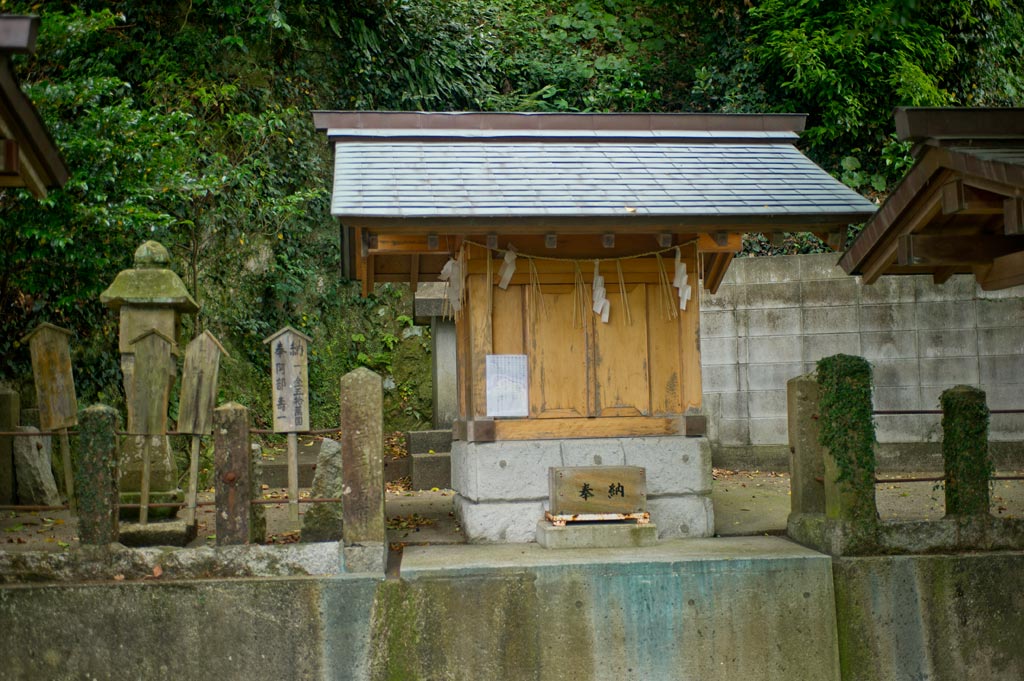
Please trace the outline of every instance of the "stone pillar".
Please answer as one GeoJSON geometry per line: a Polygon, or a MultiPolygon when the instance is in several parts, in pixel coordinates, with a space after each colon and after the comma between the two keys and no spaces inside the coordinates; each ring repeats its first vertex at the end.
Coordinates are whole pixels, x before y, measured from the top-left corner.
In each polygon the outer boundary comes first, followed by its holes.
{"type": "Polygon", "coordinates": [[[458,390],[456,348],[456,329],[454,321],[440,317],[433,317],[431,321],[433,368],[432,382],[434,419],[433,424],[435,429],[450,429],[453,423],[458,417],[458,390]]]}
{"type": "MultiPolygon", "coordinates": [[[[14,456],[14,436],[6,436],[0,435],[0,504],[14,504],[16,499],[14,456]]],[[[20,398],[17,392],[8,388],[0,387],[0,432],[14,432],[19,425],[20,407],[20,398]]]]}
{"type": "Polygon", "coordinates": [[[109,406],[95,405],[80,412],[78,420],[78,464],[75,471],[75,487],[78,504],[78,532],[82,544],[108,544],[119,540],[118,510],[118,449],[116,432],[119,420],[119,414],[109,406]]]}
{"type": "Polygon", "coordinates": [[[343,489],[343,565],[346,572],[383,572],[386,564],[387,548],[385,525],[384,490],[382,451],[383,444],[382,381],[380,376],[365,368],[359,368],[341,377],[340,407],[343,489]]]}
{"type": "Polygon", "coordinates": [[[433,424],[435,429],[450,429],[453,423],[458,417],[458,402],[455,322],[444,317],[446,304],[445,287],[442,282],[424,282],[418,286],[414,300],[414,313],[417,324],[430,324],[432,340],[432,376],[433,424]]]}
{"type": "Polygon", "coordinates": [[[249,438],[249,416],[247,408],[237,403],[229,403],[214,409],[214,451],[216,514],[216,541],[218,545],[261,543],[265,540],[266,528],[264,509],[251,503],[253,499],[258,498],[259,482],[254,467],[249,438]]]}
{"type": "Polygon", "coordinates": [[[825,493],[824,488],[825,466],[823,449],[819,443],[818,406],[819,390],[817,380],[808,374],[787,381],[787,405],[791,484],[791,515],[804,514],[823,514],[825,510],[825,493]]]}
{"type": "Polygon", "coordinates": [[[984,515],[990,512],[989,481],[993,468],[988,449],[988,434],[989,414],[985,392],[975,387],[958,385],[943,392],[940,399],[943,411],[942,425],[943,431],[943,453],[945,473],[945,503],[947,516],[984,515]]]}

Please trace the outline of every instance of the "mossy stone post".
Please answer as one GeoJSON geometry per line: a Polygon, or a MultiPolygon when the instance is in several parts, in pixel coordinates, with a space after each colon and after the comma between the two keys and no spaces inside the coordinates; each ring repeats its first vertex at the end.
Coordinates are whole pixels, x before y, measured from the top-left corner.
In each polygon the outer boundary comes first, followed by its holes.
{"type": "Polygon", "coordinates": [[[340,410],[343,489],[342,515],[343,519],[343,564],[346,572],[384,572],[387,551],[384,507],[382,381],[380,376],[366,368],[359,368],[341,377],[340,410]]]}
{"type": "Polygon", "coordinates": [[[942,422],[943,436],[942,450],[945,470],[945,500],[947,516],[988,515],[990,508],[989,483],[993,469],[988,447],[989,412],[984,391],[970,386],[958,385],[943,392],[940,398],[943,414],[942,422]]]}
{"type": "MultiPolygon", "coordinates": [[[[0,436],[0,504],[14,504],[16,497],[14,470],[14,436],[0,436]]],[[[0,387],[0,432],[14,432],[20,424],[20,398],[18,392],[5,387],[0,387]]]]}
{"type": "Polygon", "coordinates": [[[264,542],[266,531],[264,508],[251,504],[252,500],[258,497],[259,486],[250,446],[248,408],[236,403],[228,403],[215,409],[213,414],[216,518],[216,544],[221,545],[259,543],[264,542]]]}
{"type": "Polygon", "coordinates": [[[851,522],[854,536],[863,538],[877,526],[877,511],[875,495],[875,432],[872,410],[872,373],[870,364],[861,357],[839,354],[821,359],[817,364],[817,378],[819,386],[819,442],[827,451],[825,458],[825,502],[827,519],[851,522]]]}
{"type": "Polygon", "coordinates": [[[116,432],[119,420],[117,411],[105,405],[95,405],[80,412],[78,419],[79,440],[77,465],[75,471],[75,487],[78,498],[78,530],[81,544],[109,544],[119,540],[118,509],[118,449],[116,432]]]}

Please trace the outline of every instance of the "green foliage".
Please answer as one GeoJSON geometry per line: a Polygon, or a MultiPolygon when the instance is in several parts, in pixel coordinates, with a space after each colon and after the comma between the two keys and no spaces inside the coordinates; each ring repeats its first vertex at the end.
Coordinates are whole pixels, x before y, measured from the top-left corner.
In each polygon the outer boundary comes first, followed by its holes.
{"type": "Polygon", "coordinates": [[[946,515],[988,514],[989,510],[989,483],[994,470],[988,447],[989,410],[987,406],[985,392],[975,387],[960,385],[944,391],[941,395],[943,442],[942,448],[945,468],[946,515]]]}
{"type": "Polygon", "coordinates": [[[837,481],[847,483],[855,496],[852,513],[854,521],[863,524],[872,523],[876,520],[874,507],[875,431],[872,413],[872,372],[870,364],[861,357],[838,354],[817,361],[817,380],[820,388],[819,443],[828,450],[836,465],[837,481]]]}
{"type": "MultiPolygon", "coordinates": [[[[264,337],[288,323],[313,336],[318,353],[309,370],[323,388],[314,406],[314,423],[333,426],[337,373],[361,364],[393,377],[394,419],[426,419],[425,380],[401,377],[406,362],[426,356],[423,336],[408,336],[407,294],[391,287],[364,301],[336,272],[339,254],[337,225],[329,214],[330,151],[309,123],[310,109],[594,111],[807,111],[811,117],[803,143],[812,158],[859,190],[877,197],[910,167],[909,148],[892,137],[891,107],[900,104],[1020,105],[1024,90],[1024,21],[1019,0],[958,0],[941,4],[910,0],[856,0],[848,3],[773,0],[613,0],[194,0],[185,3],[148,0],[57,0],[45,3],[8,1],[5,11],[40,14],[42,23],[36,55],[16,58],[16,69],[72,169],[70,182],[41,203],[16,189],[0,192],[0,378],[27,385],[28,356],[14,341],[41,320],[76,330],[74,365],[81,400],[120,403],[115,318],[96,300],[143,239],[155,238],[171,249],[176,269],[203,308],[186,333],[209,327],[231,346],[233,358],[224,366],[233,396],[259,411],[255,400],[269,400],[264,337]]],[[[746,240],[748,254],[816,252],[825,247],[811,235],[789,233],[779,247],[754,234],[746,240]]]]}

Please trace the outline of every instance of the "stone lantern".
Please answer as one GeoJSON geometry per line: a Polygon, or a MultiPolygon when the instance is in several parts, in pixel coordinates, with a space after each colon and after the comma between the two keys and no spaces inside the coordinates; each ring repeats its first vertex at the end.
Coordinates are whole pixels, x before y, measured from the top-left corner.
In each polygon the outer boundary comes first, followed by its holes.
{"type": "Polygon", "coordinates": [[[141,423],[135,385],[136,363],[134,342],[152,330],[174,341],[166,375],[168,394],[173,384],[176,373],[177,338],[180,332],[180,315],[197,313],[198,306],[177,274],[169,269],[170,258],[166,247],[154,241],[146,241],[135,251],[134,268],[120,272],[108,289],[100,295],[101,302],[119,313],[119,348],[127,408],[127,436],[122,444],[120,484],[122,503],[138,503],[142,487],[142,450],[148,436],[151,462],[150,503],[181,501],[182,493],[177,486],[178,474],[168,439],[164,434],[143,434],[147,426],[141,423]]]}

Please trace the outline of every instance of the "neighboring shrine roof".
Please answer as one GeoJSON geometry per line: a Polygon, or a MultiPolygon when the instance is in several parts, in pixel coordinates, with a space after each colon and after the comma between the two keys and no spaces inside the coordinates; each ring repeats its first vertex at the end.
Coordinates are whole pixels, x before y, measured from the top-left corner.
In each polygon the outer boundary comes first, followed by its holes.
{"type": "Polygon", "coordinates": [[[914,142],[916,162],[840,260],[846,273],[863,275],[865,283],[872,283],[884,274],[932,274],[937,284],[957,273],[972,273],[984,289],[998,289],[1024,284],[1024,108],[987,109],[943,108],[898,108],[895,113],[898,138],[914,142]]]}
{"type": "Polygon", "coordinates": [[[314,124],[335,144],[335,169],[331,213],[350,226],[403,227],[437,224],[436,231],[463,232],[499,227],[560,226],[576,220],[597,230],[649,227],[745,231],[810,231],[863,221],[875,211],[875,205],[830,176],[793,146],[804,123],[804,115],[688,114],[567,114],[314,112],[314,124]]]}
{"type": "Polygon", "coordinates": [[[49,189],[63,186],[68,178],[68,170],[50,134],[35,107],[22,90],[12,68],[11,56],[15,54],[29,54],[34,52],[39,23],[39,17],[4,15],[0,17],[0,187],[24,187],[39,199],[45,197],[49,189]]]}

